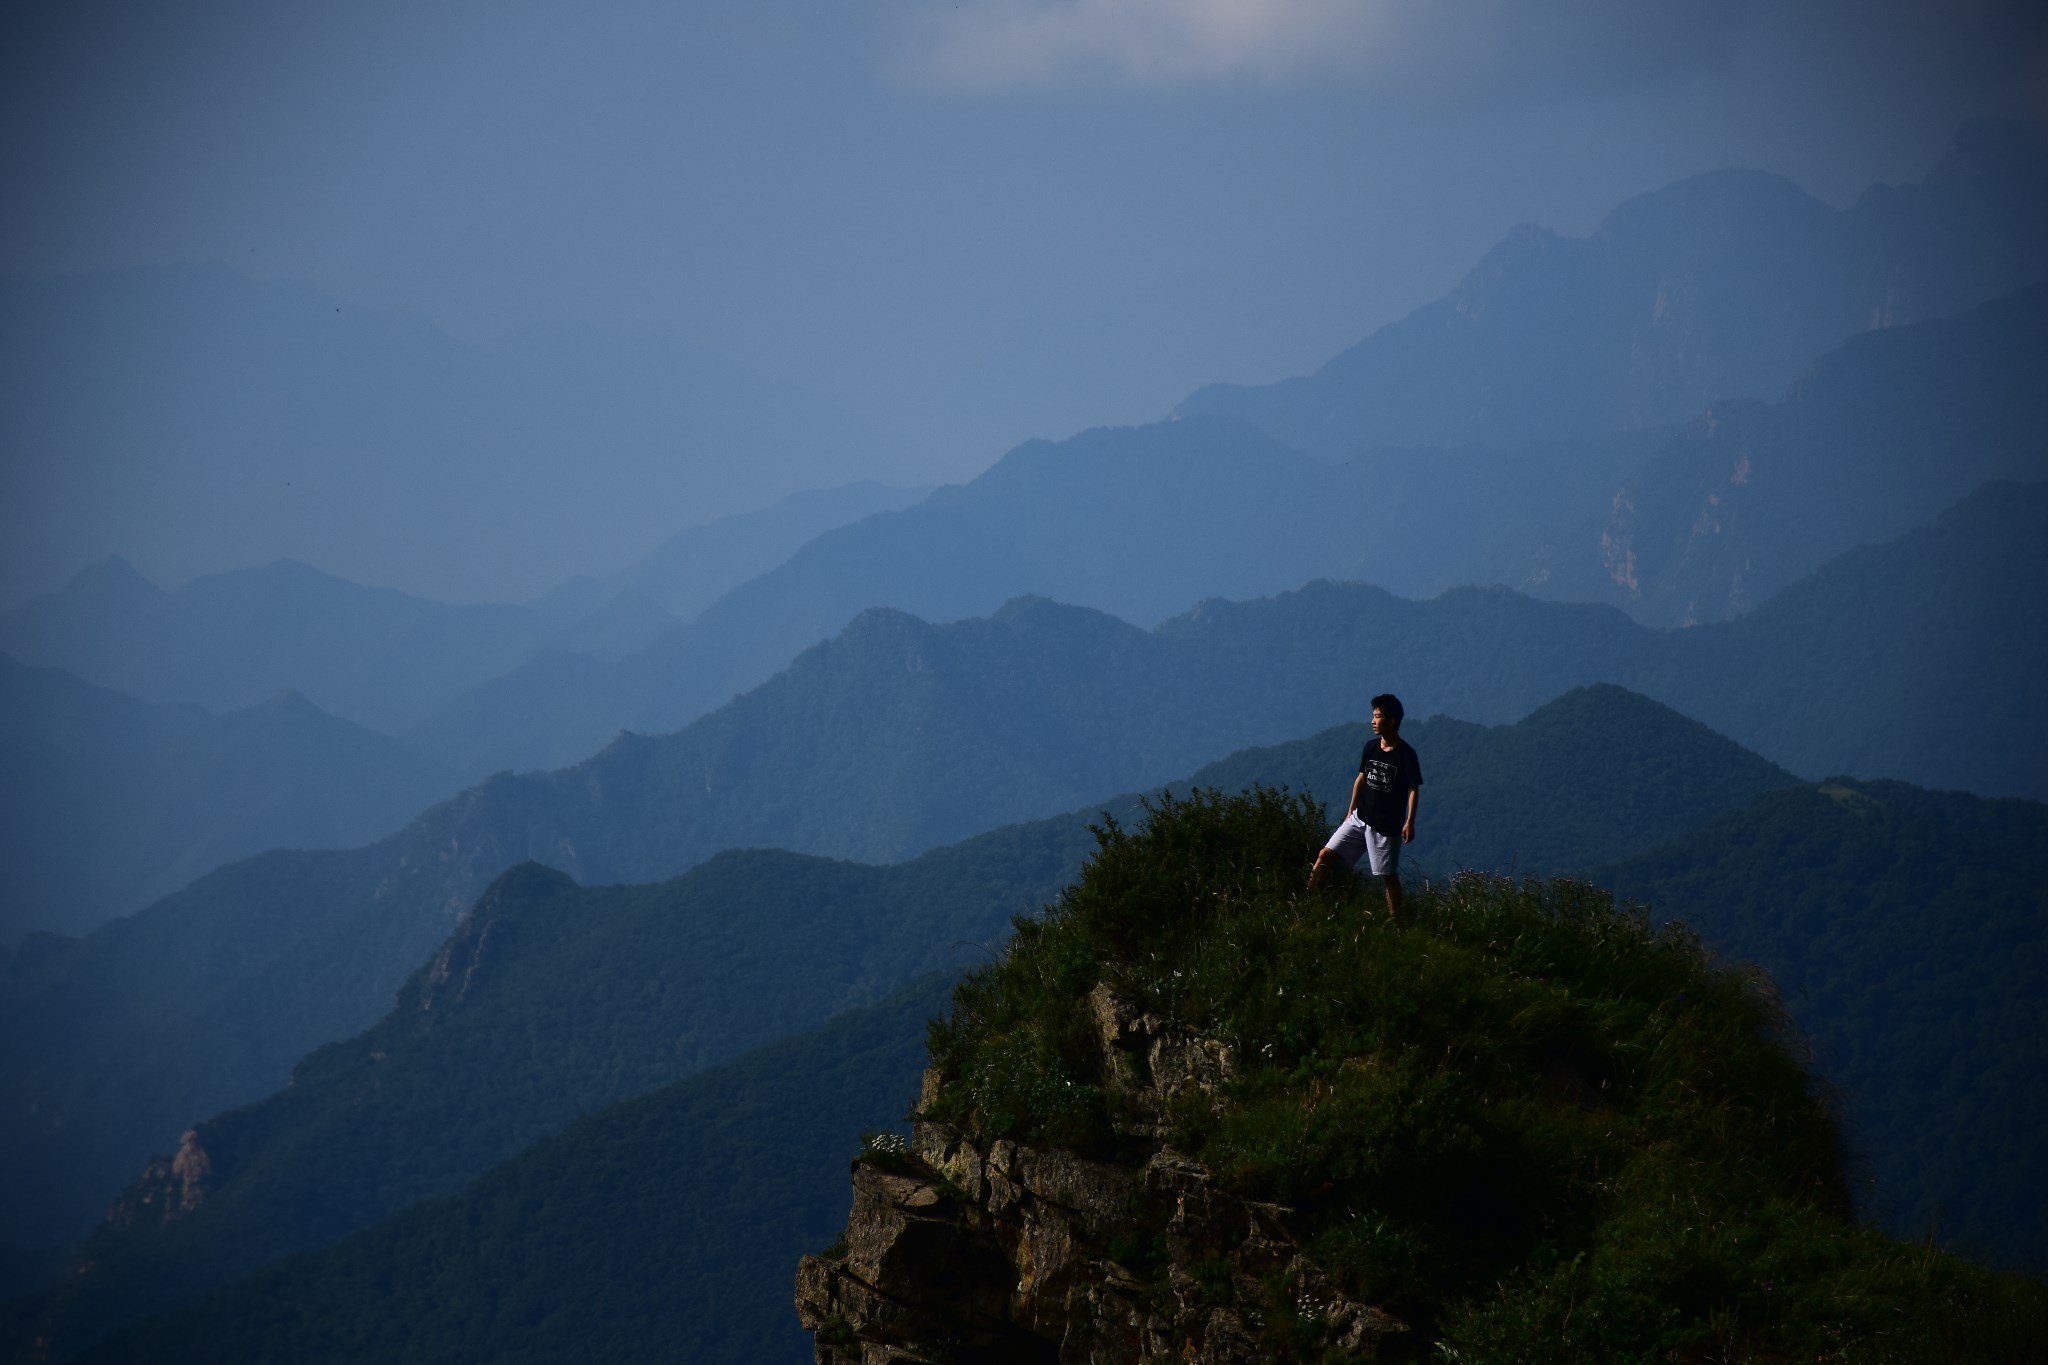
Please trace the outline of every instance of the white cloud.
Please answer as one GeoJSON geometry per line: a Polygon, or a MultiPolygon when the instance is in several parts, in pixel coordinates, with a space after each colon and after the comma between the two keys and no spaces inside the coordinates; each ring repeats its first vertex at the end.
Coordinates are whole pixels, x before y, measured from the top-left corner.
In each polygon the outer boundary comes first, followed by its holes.
{"type": "Polygon", "coordinates": [[[942,85],[969,88],[1034,87],[1086,80],[1154,86],[1229,81],[1280,82],[1311,74],[1369,69],[1377,46],[1399,26],[1400,11],[1416,9],[1412,0],[962,0],[961,4],[921,9],[907,26],[901,60],[910,75],[942,85]]]}
{"type": "MultiPolygon", "coordinates": [[[[1726,61],[1731,37],[1771,8],[1760,0],[1280,0],[900,0],[896,72],[916,83],[969,91],[1099,84],[1162,87],[1229,84],[1282,85],[1327,79],[1451,105],[1649,82],[1726,61]]],[[[1928,6],[1936,0],[1889,0],[1907,8],[1928,6]]]]}

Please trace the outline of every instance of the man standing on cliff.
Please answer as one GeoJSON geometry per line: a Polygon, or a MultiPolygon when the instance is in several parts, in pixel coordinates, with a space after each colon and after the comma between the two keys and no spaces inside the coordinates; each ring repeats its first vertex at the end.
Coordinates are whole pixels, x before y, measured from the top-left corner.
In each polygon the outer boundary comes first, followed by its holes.
{"type": "Polygon", "coordinates": [[[1323,884],[1333,861],[1350,870],[1365,856],[1371,873],[1383,879],[1390,917],[1398,914],[1402,899],[1402,888],[1398,870],[1402,845],[1413,841],[1422,775],[1416,751],[1399,737],[1404,711],[1400,699],[1389,693],[1371,698],[1371,722],[1374,735],[1366,740],[1345,818],[1317,856],[1309,883],[1311,890],[1323,884]]]}

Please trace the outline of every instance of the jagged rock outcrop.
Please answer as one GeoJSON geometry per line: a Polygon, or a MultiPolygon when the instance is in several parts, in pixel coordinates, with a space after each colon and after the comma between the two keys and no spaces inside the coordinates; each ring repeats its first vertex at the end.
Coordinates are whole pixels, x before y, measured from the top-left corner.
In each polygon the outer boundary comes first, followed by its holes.
{"type": "MultiPolygon", "coordinates": [[[[1126,1159],[1108,1161],[1007,1140],[982,1143],[949,1124],[920,1117],[906,1148],[874,1147],[853,1165],[853,1207],[841,1248],[801,1261],[795,1289],[799,1316],[815,1336],[818,1365],[886,1365],[890,1362],[961,1360],[1000,1365],[1131,1365],[1160,1360],[1212,1365],[1277,1360],[1280,1342],[1313,1353],[1336,1349],[1374,1360],[1387,1339],[1407,1336],[1407,1325],[1372,1306],[1350,1299],[1303,1254],[1285,1206],[1242,1200],[1221,1189],[1208,1171],[1161,1142],[1167,1103],[1190,1090],[1209,1091],[1230,1074],[1229,1048],[1133,1010],[1102,985],[1089,999],[1104,1053],[1105,1082],[1118,1094],[1126,1159]]],[[[943,1078],[928,1070],[919,1113],[931,1110],[943,1078]]]]}
{"type": "Polygon", "coordinates": [[[196,1209],[204,1201],[213,1183],[213,1163],[196,1128],[183,1132],[177,1152],[169,1157],[158,1157],[149,1162],[132,1186],[113,1204],[104,1222],[112,1228],[129,1229],[170,1222],[196,1209]]]}

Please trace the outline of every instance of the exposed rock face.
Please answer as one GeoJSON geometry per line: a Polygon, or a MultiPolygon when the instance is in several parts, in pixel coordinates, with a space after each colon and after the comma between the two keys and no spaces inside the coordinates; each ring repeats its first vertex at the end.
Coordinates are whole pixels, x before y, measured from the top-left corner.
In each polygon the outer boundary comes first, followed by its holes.
{"type": "Polygon", "coordinates": [[[111,1208],[105,1221],[113,1227],[125,1228],[170,1222],[196,1209],[209,1192],[213,1172],[211,1158],[204,1148],[197,1130],[186,1130],[176,1153],[168,1158],[157,1157],[146,1166],[134,1184],[111,1208]]]}
{"type": "MultiPolygon", "coordinates": [[[[840,1255],[804,1257],[797,1274],[796,1303],[821,1365],[955,1360],[1004,1365],[1130,1365],[1165,1360],[1211,1365],[1273,1361],[1282,1340],[1314,1357],[1333,1348],[1374,1360],[1385,1338],[1406,1334],[1404,1323],[1346,1296],[1300,1252],[1286,1207],[1242,1200],[1220,1190],[1204,1168],[1158,1142],[1165,1102],[1190,1086],[1207,1090],[1229,1074],[1229,1050],[1134,1013],[1103,986],[1091,998],[1110,1083],[1122,1092],[1132,1118],[1119,1129],[1146,1158],[1131,1165],[1002,1140],[981,1144],[942,1122],[918,1121],[907,1153],[873,1153],[853,1165],[854,1202],[840,1255]]],[[[940,1076],[926,1072],[923,1110],[935,1098],[940,1076]]]]}

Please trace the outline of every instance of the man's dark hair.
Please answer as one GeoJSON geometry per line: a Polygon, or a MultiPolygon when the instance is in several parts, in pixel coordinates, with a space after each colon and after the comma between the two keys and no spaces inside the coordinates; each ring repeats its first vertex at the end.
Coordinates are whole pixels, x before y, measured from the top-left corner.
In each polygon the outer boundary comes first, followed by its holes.
{"type": "Polygon", "coordinates": [[[1398,728],[1404,718],[1404,709],[1398,697],[1390,693],[1375,695],[1370,702],[1371,708],[1378,710],[1398,728]]]}

